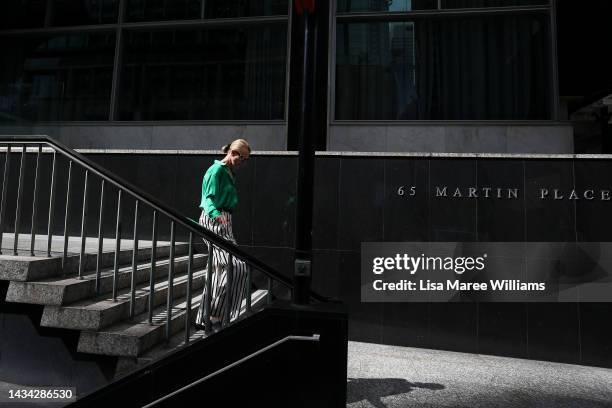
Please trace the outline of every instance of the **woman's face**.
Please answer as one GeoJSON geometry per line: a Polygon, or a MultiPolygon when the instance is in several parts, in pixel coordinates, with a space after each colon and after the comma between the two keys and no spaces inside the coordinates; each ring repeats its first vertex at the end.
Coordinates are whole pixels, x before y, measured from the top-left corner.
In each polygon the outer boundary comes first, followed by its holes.
{"type": "Polygon", "coordinates": [[[244,165],[248,161],[250,154],[249,150],[243,146],[239,148],[241,149],[232,150],[229,161],[230,161],[233,168],[239,168],[244,165]]]}

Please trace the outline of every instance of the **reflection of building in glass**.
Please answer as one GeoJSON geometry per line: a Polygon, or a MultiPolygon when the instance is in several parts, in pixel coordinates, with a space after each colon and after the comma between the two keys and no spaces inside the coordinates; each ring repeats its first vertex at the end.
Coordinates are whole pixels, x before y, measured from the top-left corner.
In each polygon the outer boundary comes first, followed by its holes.
{"type": "MultiPolygon", "coordinates": [[[[388,11],[390,6],[395,0],[339,0],[337,7],[339,11],[388,11]]],[[[401,3],[401,0],[396,2],[401,3]]]]}
{"type": "Polygon", "coordinates": [[[337,66],[337,97],[341,100],[347,99],[352,101],[352,107],[361,111],[382,113],[391,109],[392,101],[385,100],[384,95],[393,90],[390,80],[393,76],[391,68],[392,57],[390,28],[389,24],[374,24],[356,23],[354,24],[343,24],[339,26],[337,66]]]}
{"type": "Polygon", "coordinates": [[[398,119],[409,119],[415,116],[417,94],[416,93],[415,49],[414,32],[414,23],[391,23],[392,29],[391,49],[392,61],[391,68],[393,72],[395,84],[398,115],[398,119]]]}
{"type": "Polygon", "coordinates": [[[120,120],[171,120],[192,119],[231,120],[252,119],[259,120],[282,119],[284,112],[284,88],[286,53],[286,27],[276,24],[242,29],[223,29],[129,32],[125,40],[126,56],[123,61],[121,96],[118,108],[120,120]]]}
{"type": "MultiPolygon", "coordinates": [[[[288,131],[289,119],[298,103],[299,68],[291,68],[300,51],[299,38],[289,31],[289,0],[231,0],[125,1],[124,21],[119,23],[118,0],[30,0],[6,0],[0,7],[0,43],[6,51],[0,69],[0,113],[5,123],[32,121],[55,122],[48,126],[62,126],[63,122],[108,121],[109,132],[115,121],[202,121],[195,126],[208,126],[210,121],[254,122],[253,129],[267,129],[262,139],[271,148],[286,148],[294,144],[294,131],[288,131]]],[[[330,121],[322,126],[319,148],[334,146],[335,121],[395,121],[399,120],[440,121],[464,120],[481,121],[549,121],[559,119],[555,100],[559,92],[555,83],[550,6],[546,0],[453,1],[421,0],[338,0],[318,5],[317,110],[330,121]]],[[[234,133],[232,123],[213,124],[215,132],[234,133]]],[[[440,142],[437,149],[444,150],[448,147],[440,142]]],[[[404,123],[408,132],[412,124],[404,123]]]]}
{"type": "MultiPolygon", "coordinates": [[[[340,12],[376,11],[408,11],[413,10],[413,0],[338,0],[337,9],[340,12]]],[[[432,8],[437,0],[418,0],[415,9],[428,9],[432,8]]]]}
{"type": "Polygon", "coordinates": [[[462,14],[443,19],[433,18],[422,18],[412,22],[381,22],[377,19],[368,22],[340,23],[338,43],[346,46],[337,48],[336,107],[337,118],[345,120],[384,120],[407,119],[430,120],[548,120],[551,115],[551,97],[552,87],[549,71],[551,67],[548,17],[544,14],[472,16],[462,14]],[[349,59],[349,64],[362,66],[346,67],[345,50],[349,49],[349,57],[365,45],[369,46],[367,62],[349,59]],[[370,80],[363,76],[364,70],[376,71],[371,65],[376,63],[383,73],[376,76],[378,87],[372,91],[370,80]],[[380,33],[389,33],[389,44],[379,40],[380,33]],[[519,29],[523,35],[508,36],[513,29],[519,29]],[[353,85],[351,89],[340,89],[349,83],[353,85]],[[363,99],[361,103],[355,103],[355,98],[363,99]]]}

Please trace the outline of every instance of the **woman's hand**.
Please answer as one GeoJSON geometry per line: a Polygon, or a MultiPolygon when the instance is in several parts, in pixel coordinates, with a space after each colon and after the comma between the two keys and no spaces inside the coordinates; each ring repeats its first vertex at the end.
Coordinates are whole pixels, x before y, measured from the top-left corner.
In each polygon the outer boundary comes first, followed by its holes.
{"type": "Polygon", "coordinates": [[[216,219],[214,220],[222,225],[226,225],[228,224],[228,220],[225,214],[222,214],[215,218],[216,219]]]}

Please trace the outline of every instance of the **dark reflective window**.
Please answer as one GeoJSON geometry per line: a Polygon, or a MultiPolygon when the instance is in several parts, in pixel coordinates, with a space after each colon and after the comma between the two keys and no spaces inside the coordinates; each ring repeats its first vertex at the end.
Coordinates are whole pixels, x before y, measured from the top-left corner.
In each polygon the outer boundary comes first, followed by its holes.
{"type": "Polygon", "coordinates": [[[240,119],[259,120],[284,119],[284,109],[286,54],[286,24],[271,24],[266,26],[232,27],[215,29],[197,29],[168,31],[136,31],[126,33],[121,84],[120,107],[120,120],[231,120],[240,119]]]}
{"type": "Polygon", "coordinates": [[[442,0],[442,8],[447,8],[451,9],[456,8],[473,8],[496,7],[525,6],[534,5],[548,5],[550,0],[442,0]]]}
{"type": "Polygon", "coordinates": [[[108,120],[115,39],[112,33],[83,34],[58,35],[43,37],[32,37],[14,38],[0,37],[0,44],[5,51],[0,69],[0,116],[4,122],[23,119],[35,121],[58,120],[108,120]]]}
{"type": "Polygon", "coordinates": [[[457,120],[550,119],[550,77],[548,15],[508,16],[500,16],[418,20],[413,22],[340,23],[337,28],[336,105],[336,120],[457,120]]]}
{"type": "Polygon", "coordinates": [[[282,15],[287,15],[288,9],[288,0],[207,0],[205,4],[206,18],[223,18],[244,17],[259,16],[282,15]]]}
{"type": "MultiPolygon", "coordinates": [[[[127,11],[128,21],[144,21],[167,20],[196,19],[201,18],[202,0],[129,0],[127,11]]],[[[205,8],[205,18],[228,18],[262,16],[279,15],[287,15],[288,7],[288,0],[207,0],[204,2],[205,8]]]]}
{"type": "Polygon", "coordinates": [[[337,0],[337,12],[341,12],[392,11],[409,11],[416,10],[437,9],[437,0],[337,0]]]}
{"type": "Polygon", "coordinates": [[[202,0],[127,0],[127,21],[144,21],[167,20],[198,19],[201,17],[201,10],[202,0]]]}
{"type": "Polygon", "coordinates": [[[45,19],[46,0],[0,0],[0,29],[28,28],[43,27],[45,19]]]}
{"type": "Polygon", "coordinates": [[[118,15],[118,6],[119,0],[53,0],[54,2],[51,10],[52,18],[52,24],[55,26],[63,26],[97,24],[116,23],[118,15]]]}

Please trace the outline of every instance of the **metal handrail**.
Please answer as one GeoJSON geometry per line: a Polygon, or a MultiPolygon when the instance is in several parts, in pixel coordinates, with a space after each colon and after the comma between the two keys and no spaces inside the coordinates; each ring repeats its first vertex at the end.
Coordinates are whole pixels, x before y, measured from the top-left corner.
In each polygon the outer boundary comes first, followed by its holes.
{"type": "Polygon", "coordinates": [[[301,336],[293,335],[287,336],[256,351],[222,368],[168,394],[142,407],[143,408],[150,408],[178,394],[199,384],[208,380],[245,362],[269,350],[289,341],[305,341],[320,342],[320,334],[314,334],[311,336],[301,336]]]}
{"type": "MultiPolygon", "coordinates": [[[[17,256],[21,212],[25,179],[25,158],[28,151],[36,151],[36,168],[32,217],[30,254],[34,256],[34,248],[39,190],[40,160],[43,145],[49,147],[53,152],[47,233],[47,257],[51,256],[52,228],[58,171],[57,153],[69,159],[68,168],[65,209],[64,216],[62,266],[65,275],[67,270],[71,187],[75,164],[79,165],[84,172],[84,183],[82,193],[81,234],[80,251],[78,261],[78,278],[82,279],[85,268],[86,256],[85,249],[88,212],[88,181],[95,176],[100,177],[100,203],[98,221],[98,248],[95,272],[95,294],[100,294],[101,283],[102,234],[105,192],[110,185],[117,188],[117,200],[115,234],[115,245],[112,275],[112,300],[116,301],[118,296],[120,259],[122,231],[122,201],[124,194],[134,199],[134,213],[132,259],[130,282],[129,318],[135,315],[136,272],[140,256],[138,252],[138,220],[139,208],[146,206],[153,212],[153,220],[151,242],[151,257],[148,299],[148,323],[153,324],[156,264],[157,228],[158,216],[163,215],[170,220],[170,237],[167,284],[167,297],[165,313],[165,338],[168,342],[173,333],[172,324],[174,304],[174,290],[176,231],[179,226],[189,233],[189,258],[187,268],[187,292],[185,316],[185,343],[189,342],[192,294],[194,235],[204,239],[208,246],[208,256],[205,293],[200,305],[203,310],[204,329],[207,334],[212,332],[212,254],[217,250],[228,251],[228,267],[226,272],[225,295],[216,295],[222,304],[221,316],[221,326],[226,327],[235,318],[244,314],[250,314],[252,310],[250,299],[252,295],[251,277],[253,268],[267,277],[267,304],[271,303],[273,286],[275,281],[294,291],[292,282],[276,270],[248,254],[234,244],[218,236],[193,220],[179,214],[147,193],[59,142],[46,136],[24,136],[0,137],[0,148],[6,146],[6,156],[0,204],[0,254],[3,238],[7,199],[7,186],[10,179],[12,148],[21,153],[15,218],[13,254],[17,256]],[[234,278],[234,259],[244,263],[245,269],[241,268],[240,280],[234,278]],[[233,299],[233,291],[239,289],[238,298],[233,299]],[[245,311],[240,305],[246,300],[245,311]]],[[[311,298],[320,301],[331,300],[311,291],[311,298]]]]}
{"type": "MultiPolygon", "coordinates": [[[[180,214],[157,200],[151,195],[111,172],[105,169],[96,163],[61,143],[45,135],[40,136],[18,136],[12,137],[0,136],[0,144],[36,145],[41,143],[45,143],[80,165],[90,172],[123,191],[142,203],[147,205],[159,213],[163,214],[175,223],[180,225],[188,230],[204,237],[218,247],[243,260],[271,278],[280,282],[287,287],[293,289],[292,281],[272,267],[262,262],[230,242],[225,240],[202,226],[193,220],[180,214]]],[[[326,301],[330,299],[311,290],[311,298],[318,301],[326,301]]]]}

